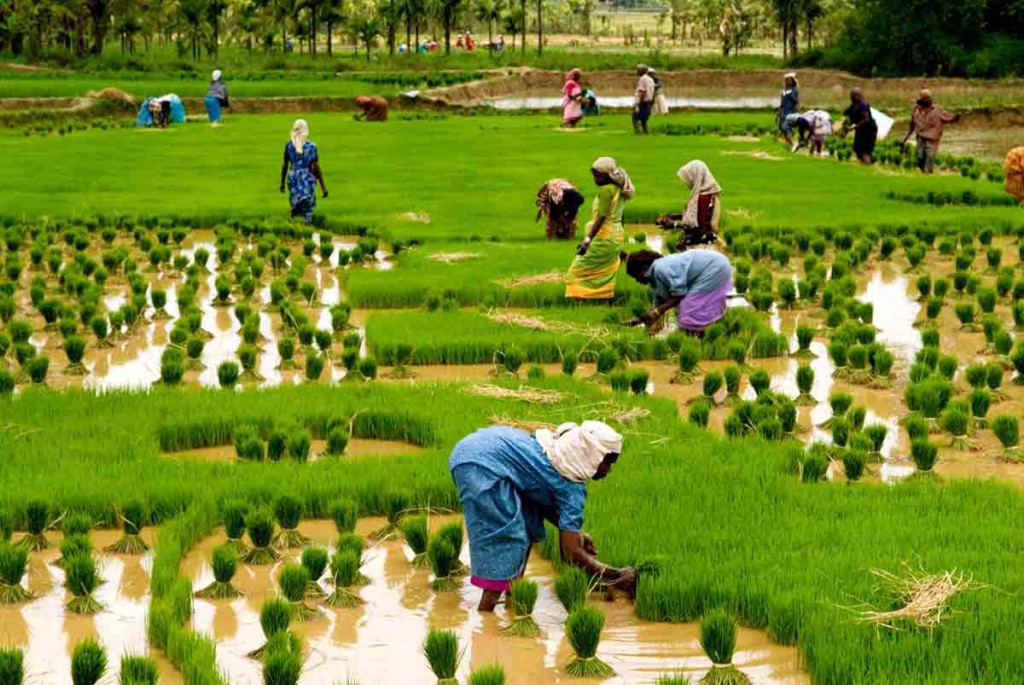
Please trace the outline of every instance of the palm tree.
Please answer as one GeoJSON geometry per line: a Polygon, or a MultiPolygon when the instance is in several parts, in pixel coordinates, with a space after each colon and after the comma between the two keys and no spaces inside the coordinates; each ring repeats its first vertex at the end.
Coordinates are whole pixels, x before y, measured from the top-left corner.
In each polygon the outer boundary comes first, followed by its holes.
{"type": "Polygon", "coordinates": [[[396,30],[402,17],[403,7],[402,3],[397,0],[379,0],[378,4],[378,13],[387,41],[389,54],[393,55],[395,52],[396,30]]]}
{"type": "Polygon", "coordinates": [[[512,38],[511,50],[514,53],[516,46],[516,38],[517,34],[525,35],[525,16],[519,8],[511,8],[503,15],[502,20],[504,31],[510,34],[512,38]]]}
{"type": "Polygon", "coordinates": [[[504,7],[504,0],[477,0],[476,5],[476,16],[479,21],[486,22],[488,27],[488,45],[493,44],[493,28],[494,22],[500,20],[504,7]]]}
{"type": "Polygon", "coordinates": [[[418,54],[418,47],[420,40],[420,29],[421,23],[424,19],[427,11],[426,0],[403,0],[403,6],[402,10],[406,23],[406,38],[409,49],[409,54],[418,54]],[[412,33],[415,29],[415,43],[412,39],[412,33]]]}
{"type": "Polygon", "coordinates": [[[93,31],[93,38],[92,53],[96,55],[102,54],[107,28],[110,17],[110,0],[87,0],[86,7],[89,15],[92,21],[93,31]]]}
{"type": "Polygon", "coordinates": [[[273,16],[275,23],[280,26],[282,42],[282,53],[286,52],[287,48],[287,31],[289,22],[297,13],[299,8],[296,0],[273,0],[273,16]]]}
{"type": "Polygon", "coordinates": [[[350,31],[353,38],[356,42],[364,45],[366,53],[366,61],[370,61],[371,50],[376,39],[380,35],[381,29],[380,21],[373,11],[372,7],[368,8],[364,6],[361,11],[357,12],[349,24],[350,31]]]}
{"type": "Polygon", "coordinates": [[[334,25],[344,21],[344,9],[343,0],[324,0],[321,12],[321,17],[326,26],[327,52],[329,56],[334,54],[332,45],[333,41],[332,35],[334,25]]]}
{"type": "Polygon", "coordinates": [[[434,13],[437,18],[441,20],[443,27],[445,39],[445,54],[450,56],[451,50],[451,31],[461,0],[434,0],[434,13]]]}
{"type": "Polygon", "coordinates": [[[178,5],[179,20],[183,26],[183,32],[190,41],[193,60],[198,60],[201,41],[206,32],[203,24],[207,11],[208,0],[179,0],[178,5]]]}
{"type": "Polygon", "coordinates": [[[212,50],[208,49],[208,53],[215,57],[219,55],[219,38],[220,20],[227,8],[227,4],[226,0],[207,0],[206,17],[208,23],[211,28],[210,43],[212,50]]]}

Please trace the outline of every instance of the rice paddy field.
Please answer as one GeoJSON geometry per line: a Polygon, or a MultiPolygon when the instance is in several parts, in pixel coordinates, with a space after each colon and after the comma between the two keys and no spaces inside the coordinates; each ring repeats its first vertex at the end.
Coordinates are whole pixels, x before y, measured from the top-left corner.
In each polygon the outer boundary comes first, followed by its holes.
{"type": "Polygon", "coordinates": [[[307,115],[330,192],[311,226],[290,223],[278,182],[291,115],[230,116],[220,129],[193,122],[161,131],[98,128],[37,137],[16,129],[0,132],[0,257],[0,685],[11,683],[563,683],[749,682],[771,684],[1020,683],[1024,674],[1021,550],[1024,472],[1018,427],[1024,404],[1024,219],[1004,194],[1000,168],[968,157],[945,156],[936,176],[919,177],[890,145],[873,168],[849,163],[842,140],[827,160],[792,154],[766,134],[760,113],[684,113],[656,120],[652,137],[634,138],[627,117],[609,114],[567,133],[549,116],[476,116],[401,111],[380,126],[325,112],[307,115]],[[480,616],[464,567],[470,561],[446,457],[460,437],[492,423],[530,428],[587,418],[606,420],[625,434],[626,448],[609,480],[590,485],[585,520],[605,562],[636,567],[640,579],[635,603],[592,585],[561,563],[553,536],[532,555],[525,578],[495,615],[480,616]],[[591,161],[613,155],[630,173],[638,192],[626,209],[627,245],[669,252],[676,238],[653,225],[660,213],[681,212],[686,196],[675,170],[691,158],[704,159],[724,189],[721,251],[733,260],[736,294],[726,315],[699,340],[679,334],[668,319],[654,335],[622,324],[648,306],[648,293],[620,272],[612,303],[582,306],[564,299],[564,277],[576,243],[546,241],[533,204],[537,188],[550,177],[568,178],[592,198],[591,161]]]}

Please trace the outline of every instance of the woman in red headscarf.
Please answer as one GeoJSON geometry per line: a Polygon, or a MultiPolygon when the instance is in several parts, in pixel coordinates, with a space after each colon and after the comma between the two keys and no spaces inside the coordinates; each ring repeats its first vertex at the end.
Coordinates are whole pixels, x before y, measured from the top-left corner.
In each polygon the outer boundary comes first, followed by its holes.
{"type": "Polygon", "coordinates": [[[580,83],[582,74],[580,69],[574,68],[568,73],[566,82],[563,88],[563,97],[562,101],[563,115],[563,120],[562,125],[570,128],[574,127],[583,117],[582,105],[583,93],[580,83]]]}

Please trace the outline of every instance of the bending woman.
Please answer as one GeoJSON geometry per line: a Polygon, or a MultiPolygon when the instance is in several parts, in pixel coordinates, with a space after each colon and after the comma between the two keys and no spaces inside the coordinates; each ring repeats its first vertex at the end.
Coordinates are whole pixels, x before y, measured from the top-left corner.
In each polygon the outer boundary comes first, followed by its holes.
{"type": "Polygon", "coordinates": [[[281,172],[280,192],[284,192],[287,181],[292,219],[301,215],[307,224],[311,223],[316,201],[315,190],[318,181],[320,185],[323,198],[327,199],[328,193],[320,167],[316,144],[308,140],[309,131],[307,121],[298,118],[294,123],[290,136],[290,141],[286,144],[281,172]]]}
{"type": "Polygon", "coordinates": [[[642,316],[630,321],[628,325],[651,325],[672,308],[678,308],[678,329],[701,337],[706,327],[722,318],[726,309],[726,299],[733,286],[731,264],[727,257],[715,251],[699,249],[687,251],[664,257],[650,250],[641,250],[626,256],[626,272],[638,282],[650,286],[654,306],[642,316]]]}
{"type": "Polygon", "coordinates": [[[583,93],[580,83],[582,75],[580,69],[574,68],[567,75],[567,79],[563,89],[562,107],[563,109],[563,119],[562,126],[572,128],[582,119],[584,115],[582,107],[583,93]]]}
{"type": "Polygon", "coordinates": [[[599,189],[594,201],[591,220],[587,226],[587,234],[577,249],[577,256],[570,267],[565,294],[567,298],[594,300],[606,300],[614,298],[616,274],[619,266],[619,251],[625,240],[625,232],[622,221],[625,202],[634,195],[635,189],[627,173],[611,157],[602,157],[595,161],[591,169],[594,180],[599,189]]]}
{"type": "Polygon", "coordinates": [[[539,190],[536,197],[536,204],[538,208],[536,220],[544,216],[546,220],[546,236],[548,240],[556,239],[565,240],[574,238],[578,229],[577,222],[577,213],[584,200],[583,195],[568,181],[561,179],[553,179],[546,182],[539,190]]]}
{"type": "Polygon", "coordinates": [[[558,527],[560,551],[564,560],[633,596],[637,574],[629,567],[618,569],[598,562],[593,540],[582,531],[588,480],[601,480],[610,472],[622,449],[622,436],[605,424],[597,421],[586,421],[581,425],[566,422],[553,431],[542,429],[533,434],[507,427],[492,427],[479,430],[461,440],[452,451],[449,462],[452,477],[458,489],[468,532],[473,585],[483,590],[479,611],[492,611],[504,592],[508,591],[512,581],[523,575],[531,545],[545,540],[545,520],[558,527]]]}
{"type": "Polygon", "coordinates": [[[717,238],[720,216],[719,196],[722,190],[706,164],[699,160],[692,160],[678,170],[677,174],[691,191],[681,221],[684,230],[676,250],[684,250],[687,244],[714,242],[717,238]]]}

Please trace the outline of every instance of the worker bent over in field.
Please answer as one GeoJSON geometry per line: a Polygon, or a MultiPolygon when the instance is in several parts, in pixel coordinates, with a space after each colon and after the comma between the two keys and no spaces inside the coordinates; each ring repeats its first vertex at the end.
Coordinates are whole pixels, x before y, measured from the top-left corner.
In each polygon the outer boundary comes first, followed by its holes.
{"type": "Polygon", "coordinates": [[[933,172],[935,157],[938,151],[943,132],[944,123],[952,123],[959,120],[959,115],[953,114],[946,111],[934,104],[931,92],[925,89],[920,92],[920,96],[913,111],[909,130],[903,141],[903,145],[916,131],[916,145],[917,167],[924,173],[929,174],[933,172]]]}
{"type": "Polygon", "coordinates": [[[622,450],[622,436],[604,423],[586,420],[582,425],[566,423],[553,430],[541,429],[534,434],[508,427],[492,427],[479,430],[461,440],[452,451],[449,462],[452,477],[458,489],[468,531],[473,585],[484,590],[478,610],[491,612],[514,580],[523,577],[531,545],[545,540],[545,520],[558,527],[561,558],[631,597],[635,592],[636,574],[630,567],[615,568],[597,561],[594,541],[582,531],[588,480],[602,480],[610,472],[622,450]]]}
{"type": "Polygon", "coordinates": [[[383,122],[387,121],[388,111],[388,103],[385,98],[376,96],[371,97],[367,96],[358,96],[356,100],[357,107],[361,110],[361,114],[356,115],[356,119],[363,119],[369,122],[383,122]]]}

